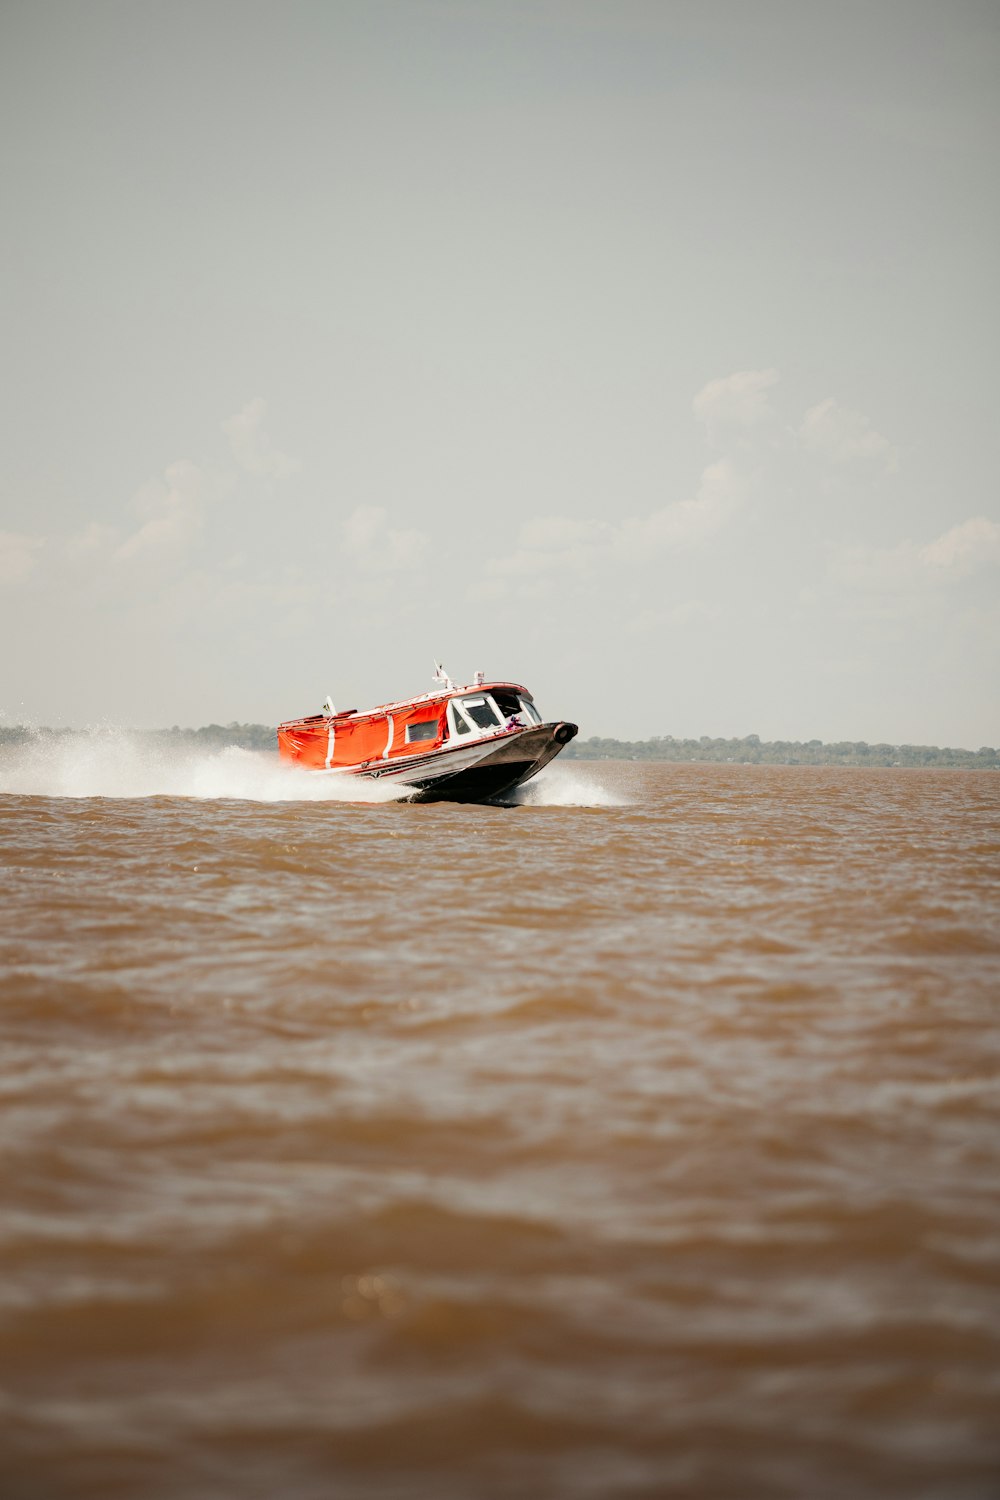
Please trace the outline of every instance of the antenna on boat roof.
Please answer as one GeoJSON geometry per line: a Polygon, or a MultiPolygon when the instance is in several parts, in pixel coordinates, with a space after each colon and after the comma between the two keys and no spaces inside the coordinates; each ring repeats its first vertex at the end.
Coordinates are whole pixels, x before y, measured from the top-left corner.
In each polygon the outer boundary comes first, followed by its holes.
{"type": "Polygon", "coordinates": [[[454,685],[451,679],[445,671],[442,664],[435,660],[434,664],[435,668],[434,676],[432,680],[448,690],[452,690],[454,685]]]}
{"type": "Polygon", "coordinates": [[[332,697],[328,695],[323,704],[323,713],[332,718],[336,712],[332,697]]]}
{"type": "Polygon", "coordinates": [[[474,686],[478,687],[484,685],[484,673],[482,669],[478,669],[475,671],[473,680],[474,686]]]}

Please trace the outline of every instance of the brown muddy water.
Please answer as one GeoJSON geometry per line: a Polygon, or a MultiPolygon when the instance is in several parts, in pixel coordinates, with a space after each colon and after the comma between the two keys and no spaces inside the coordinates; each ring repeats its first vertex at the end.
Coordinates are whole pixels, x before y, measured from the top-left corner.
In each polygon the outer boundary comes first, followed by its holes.
{"type": "Polygon", "coordinates": [[[285,800],[318,793],[245,753],[149,766],[133,746],[0,764],[3,1169],[0,1232],[0,1493],[8,1500],[328,1500],[491,1500],[495,1497],[926,1497],[983,1500],[1000,1494],[1000,780],[995,773],[682,765],[554,765],[517,809],[285,800]]]}

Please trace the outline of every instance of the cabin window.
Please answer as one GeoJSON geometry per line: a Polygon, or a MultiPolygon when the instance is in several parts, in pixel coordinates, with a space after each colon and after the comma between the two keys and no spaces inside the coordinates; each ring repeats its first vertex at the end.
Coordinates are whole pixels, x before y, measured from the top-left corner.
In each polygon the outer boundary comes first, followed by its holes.
{"type": "Polygon", "coordinates": [[[511,688],[494,688],[489,698],[496,706],[505,722],[517,716],[525,726],[541,724],[541,719],[529,694],[521,694],[511,688]]]}
{"type": "Polygon", "coordinates": [[[499,688],[492,691],[492,698],[504,719],[508,719],[521,711],[521,702],[518,695],[511,690],[499,688]]]}
{"type": "Polygon", "coordinates": [[[465,698],[462,704],[464,711],[479,729],[487,730],[499,727],[500,723],[497,713],[489,699],[485,697],[465,698]]]}
{"type": "Polygon", "coordinates": [[[453,700],[449,705],[449,710],[452,735],[465,735],[471,733],[471,726],[464,718],[457,704],[453,700]]]}
{"type": "Polygon", "coordinates": [[[405,738],[407,743],[431,741],[437,737],[438,723],[436,719],[406,725],[405,738]]]}

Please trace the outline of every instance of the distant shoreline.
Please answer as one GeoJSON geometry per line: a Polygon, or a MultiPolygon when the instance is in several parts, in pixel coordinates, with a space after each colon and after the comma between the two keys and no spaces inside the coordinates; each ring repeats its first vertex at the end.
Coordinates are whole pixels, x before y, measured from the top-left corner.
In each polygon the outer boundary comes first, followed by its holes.
{"type": "MultiPolygon", "coordinates": [[[[597,737],[575,740],[563,749],[561,759],[578,761],[617,760],[753,764],[1000,769],[1000,750],[985,746],[976,751],[947,747],[858,742],[784,741],[762,742],[756,734],[740,738],[716,738],[682,739],[667,735],[635,742],[597,737]]],[[[33,741],[123,733],[159,744],[218,749],[230,746],[253,750],[276,750],[275,728],[271,725],[230,723],[225,725],[149,730],[113,730],[109,728],[63,729],[17,725],[0,727],[0,748],[27,744],[33,741]]]]}
{"type": "Polygon", "coordinates": [[[878,744],[863,742],[779,741],[765,742],[753,735],[742,738],[723,739],[719,738],[682,739],[666,736],[638,742],[626,742],[595,737],[569,744],[562,756],[578,760],[622,759],[655,761],[834,766],[981,769],[1000,769],[1000,751],[990,746],[973,751],[950,747],[878,744]]]}

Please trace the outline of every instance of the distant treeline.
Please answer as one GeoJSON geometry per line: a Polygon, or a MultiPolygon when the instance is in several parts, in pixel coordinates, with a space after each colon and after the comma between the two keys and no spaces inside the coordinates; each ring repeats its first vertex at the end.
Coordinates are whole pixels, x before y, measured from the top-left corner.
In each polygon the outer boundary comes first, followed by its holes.
{"type": "Polygon", "coordinates": [[[54,739],[77,736],[95,737],[120,733],[159,744],[174,744],[182,746],[220,748],[232,746],[256,750],[277,750],[276,730],[273,726],[232,722],[227,725],[212,724],[198,728],[182,728],[176,725],[169,729],[147,730],[129,730],[106,727],[52,729],[21,726],[0,726],[0,745],[26,743],[39,738],[54,739]]]}
{"type": "MultiPolygon", "coordinates": [[[[564,759],[589,760],[642,760],[684,762],[700,761],[724,763],[983,768],[1000,770],[1000,750],[984,746],[977,751],[929,746],[877,744],[862,742],[781,741],[763,742],[757,735],[728,739],[713,738],[685,739],[663,736],[636,742],[594,737],[571,742],[562,753],[564,759]]],[[[231,722],[227,725],[210,724],[197,729],[174,727],[160,730],[128,731],[132,736],[160,744],[217,748],[233,746],[254,750],[276,750],[276,732],[272,726],[231,722]]],[[[114,731],[98,729],[38,729],[22,726],[0,726],[0,745],[18,745],[37,739],[100,734],[114,731]]]]}
{"type": "Polygon", "coordinates": [[[1000,752],[991,747],[982,747],[977,751],[929,746],[874,744],[863,742],[780,741],[764,742],[755,734],[741,738],[723,739],[703,736],[699,739],[677,739],[672,736],[655,737],[646,741],[630,742],[595,737],[570,742],[562,756],[582,760],[622,759],[684,762],[699,761],[745,764],[778,764],[979,768],[1000,769],[1000,752]]]}

